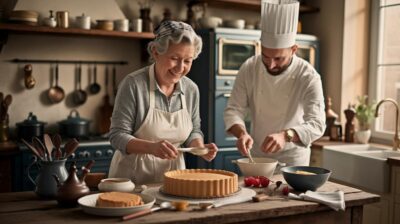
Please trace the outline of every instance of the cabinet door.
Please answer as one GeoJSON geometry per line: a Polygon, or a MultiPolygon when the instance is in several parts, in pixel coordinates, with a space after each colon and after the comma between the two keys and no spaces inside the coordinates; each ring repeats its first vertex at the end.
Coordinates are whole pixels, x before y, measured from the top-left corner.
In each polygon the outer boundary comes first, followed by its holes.
{"type": "Polygon", "coordinates": [[[241,155],[236,149],[233,151],[224,151],[218,152],[217,156],[213,161],[213,167],[216,169],[220,169],[229,171],[237,173],[239,175],[241,175],[241,173],[237,165],[233,163],[232,164],[232,160],[236,160],[243,157],[241,155]]]}
{"type": "Polygon", "coordinates": [[[11,158],[9,157],[1,157],[0,160],[0,192],[10,192],[12,187],[12,182],[11,165],[12,167],[11,158]]]}

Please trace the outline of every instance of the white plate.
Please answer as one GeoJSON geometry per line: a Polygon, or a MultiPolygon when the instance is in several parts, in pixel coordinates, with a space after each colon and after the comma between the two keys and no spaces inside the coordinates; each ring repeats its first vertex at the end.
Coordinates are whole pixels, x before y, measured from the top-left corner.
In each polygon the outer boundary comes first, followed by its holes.
{"type": "Polygon", "coordinates": [[[82,197],[78,200],[78,204],[80,205],[84,212],[95,215],[106,216],[122,216],[130,214],[142,210],[151,208],[155,202],[155,198],[153,196],[145,194],[137,194],[141,196],[144,203],[145,204],[137,206],[129,207],[123,207],[119,208],[109,207],[111,208],[105,207],[96,207],[96,203],[98,196],[102,193],[98,193],[98,194],[87,195],[87,196],[82,197]]]}

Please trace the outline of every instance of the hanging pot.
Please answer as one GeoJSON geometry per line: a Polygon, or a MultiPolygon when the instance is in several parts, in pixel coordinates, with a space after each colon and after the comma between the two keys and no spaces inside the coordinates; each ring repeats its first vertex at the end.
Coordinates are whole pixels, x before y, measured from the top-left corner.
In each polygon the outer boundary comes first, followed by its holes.
{"type": "Polygon", "coordinates": [[[38,121],[36,116],[31,112],[30,112],[27,119],[21,122],[17,123],[16,122],[17,130],[17,134],[19,139],[23,139],[29,142],[32,140],[32,137],[37,137],[40,139],[42,139],[44,132],[44,127],[46,123],[41,121],[38,121]]]}
{"type": "Polygon", "coordinates": [[[90,133],[89,131],[90,127],[90,120],[88,120],[81,118],[77,110],[73,109],[70,113],[67,119],[60,122],[59,121],[60,134],[66,137],[73,138],[88,137],[90,133]]]}

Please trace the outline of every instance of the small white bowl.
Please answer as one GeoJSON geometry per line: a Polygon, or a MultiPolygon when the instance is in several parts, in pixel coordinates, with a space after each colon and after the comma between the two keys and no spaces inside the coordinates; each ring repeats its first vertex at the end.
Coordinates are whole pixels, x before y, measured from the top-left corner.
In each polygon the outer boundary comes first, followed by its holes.
{"type": "Polygon", "coordinates": [[[245,27],[245,20],[241,19],[238,19],[234,20],[227,20],[224,22],[224,26],[226,27],[240,29],[244,29],[245,27]]]}
{"type": "Polygon", "coordinates": [[[99,184],[98,185],[98,189],[103,192],[117,191],[118,192],[133,192],[135,185],[130,179],[124,178],[108,178],[101,180],[99,184]]]}
{"type": "Polygon", "coordinates": [[[204,17],[199,19],[199,22],[202,28],[208,29],[213,28],[220,27],[222,25],[223,21],[221,18],[217,17],[204,17]]]}

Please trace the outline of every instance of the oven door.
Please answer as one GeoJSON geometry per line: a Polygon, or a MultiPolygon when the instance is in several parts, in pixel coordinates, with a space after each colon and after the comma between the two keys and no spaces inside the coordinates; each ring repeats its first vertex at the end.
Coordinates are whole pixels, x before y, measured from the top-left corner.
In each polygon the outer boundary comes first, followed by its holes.
{"type": "Polygon", "coordinates": [[[218,65],[218,75],[236,75],[241,65],[249,58],[253,56],[261,53],[261,44],[259,40],[241,40],[224,38],[220,37],[218,41],[218,51],[217,55],[218,65]]]}

